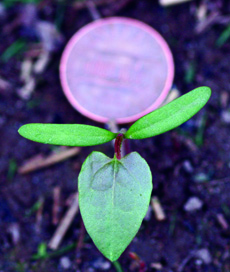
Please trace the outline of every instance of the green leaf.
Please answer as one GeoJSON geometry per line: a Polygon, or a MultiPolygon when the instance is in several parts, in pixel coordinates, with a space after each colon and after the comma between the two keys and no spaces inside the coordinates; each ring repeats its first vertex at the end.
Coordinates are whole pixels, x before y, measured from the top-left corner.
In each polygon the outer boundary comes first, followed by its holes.
{"type": "Polygon", "coordinates": [[[82,167],[79,177],[78,189],[79,191],[79,204],[81,213],[86,229],[97,247],[109,260],[113,261],[117,260],[122,253],[132,240],[136,234],[148,209],[152,188],[152,179],[151,172],[147,163],[138,153],[134,152],[126,156],[120,160],[110,158],[99,152],[93,152],[87,158],[82,167]]]}
{"type": "Polygon", "coordinates": [[[48,254],[47,251],[47,247],[46,243],[43,242],[39,244],[37,254],[34,254],[32,257],[32,259],[36,260],[40,259],[44,259],[47,258],[48,254]]]}
{"type": "Polygon", "coordinates": [[[178,98],[166,105],[152,112],[141,118],[133,124],[125,134],[125,138],[130,139],[142,139],[147,138],[164,133],[179,126],[188,120],[194,115],[206,104],[210,97],[211,93],[211,89],[207,87],[199,87],[188,93],[178,98]]]}
{"type": "Polygon", "coordinates": [[[3,53],[0,58],[3,62],[7,62],[8,61],[14,56],[23,51],[25,51],[27,45],[26,41],[23,40],[23,39],[19,39],[17,40],[8,47],[3,53]]]}
{"type": "Polygon", "coordinates": [[[218,39],[217,38],[216,44],[218,47],[222,47],[227,41],[230,37],[230,25],[228,25],[226,29],[222,32],[218,39]]]}
{"type": "Polygon", "coordinates": [[[110,141],[116,138],[116,134],[104,129],[92,126],[87,125],[75,124],[47,124],[31,123],[33,124],[28,124],[21,127],[18,132],[22,136],[30,140],[42,143],[55,145],[72,146],[89,146],[102,144],[110,141]]]}

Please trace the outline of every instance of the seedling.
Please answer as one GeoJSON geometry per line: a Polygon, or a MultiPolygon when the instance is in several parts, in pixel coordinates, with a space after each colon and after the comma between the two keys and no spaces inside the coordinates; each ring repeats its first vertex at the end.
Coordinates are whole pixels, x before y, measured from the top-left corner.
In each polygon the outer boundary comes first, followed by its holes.
{"type": "Polygon", "coordinates": [[[0,57],[1,60],[6,63],[10,59],[14,56],[23,51],[25,51],[26,47],[26,42],[22,39],[18,39],[7,48],[0,57]]]}
{"type": "Polygon", "coordinates": [[[86,229],[97,247],[109,260],[116,261],[135,236],[147,211],[149,205],[152,189],[152,178],[150,169],[147,163],[137,152],[133,152],[122,158],[121,147],[123,140],[128,139],[143,139],[158,135],[175,128],[185,122],[198,112],[207,102],[210,98],[211,92],[210,88],[206,87],[200,87],[180,97],[168,104],[146,115],[135,122],[126,132],[122,130],[118,133],[113,133],[107,130],[93,126],[78,124],[29,124],[22,126],[19,130],[19,134],[24,137],[33,141],[47,144],[71,146],[89,146],[102,144],[115,139],[115,154],[112,159],[100,152],[92,152],[87,158],[83,164],[78,179],[79,203],[81,213],[86,229]]]}

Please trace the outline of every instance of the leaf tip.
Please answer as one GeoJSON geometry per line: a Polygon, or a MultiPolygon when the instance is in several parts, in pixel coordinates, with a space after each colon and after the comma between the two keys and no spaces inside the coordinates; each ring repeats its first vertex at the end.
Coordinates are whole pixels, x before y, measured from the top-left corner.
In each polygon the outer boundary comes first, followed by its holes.
{"type": "Polygon", "coordinates": [[[18,129],[18,133],[23,137],[24,137],[25,126],[27,125],[24,125],[22,126],[18,129]]]}
{"type": "Polygon", "coordinates": [[[206,87],[207,88],[208,100],[211,96],[212,92],[210,87],[206,87]]]}
{"type": "Polygon", "coordinates": [[[206,96],[205,97],[207,100],[208,101],[210,97],[212,92],[210,87],[205,86],[202,86],[197,88],[199,91],[202,91],[202,94],[206,96]]]}
{"type": "Polygon", "coordinates": [[[20,135],[21,136],[27,139],[32,140],[31,137],[31,130],[33,133],[33,125],[35,124],[24,124],[26,125],[22,125],[18,130],[18,132],[20,135]]]}
{"type": "Polygon", "coordinates": [[[119,258],[121,254],[119,256],[116,254],[111,253],[109,256],[105,256],[113,263],[116,262],[119,258]]]}

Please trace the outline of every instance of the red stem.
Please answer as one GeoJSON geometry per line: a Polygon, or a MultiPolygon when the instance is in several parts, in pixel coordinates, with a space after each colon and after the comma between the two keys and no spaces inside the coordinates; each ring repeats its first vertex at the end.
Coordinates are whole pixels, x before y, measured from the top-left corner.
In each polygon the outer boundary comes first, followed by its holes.
{"type": "Polygon", "coordinates": [[[115,154],[117,159],[120,160],[121,158],[121,146],[123,139],[124,135],[121,133],[119,133],[116,138],[115,141],[115,154]]]}

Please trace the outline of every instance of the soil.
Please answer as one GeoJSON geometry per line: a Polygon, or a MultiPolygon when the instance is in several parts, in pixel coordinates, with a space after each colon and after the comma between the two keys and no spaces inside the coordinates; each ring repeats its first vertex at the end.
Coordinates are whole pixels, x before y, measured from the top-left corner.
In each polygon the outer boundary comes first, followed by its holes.
{"type": "MultiPolygon", "coordinates": [[[[212,271],[219,272],[230,271],[230,257],[229,253],[230,241],[230,154],[230,126],[229,81],[230,67],[229,63],[230,39],[219,47],[216,42],[229,24],[230,2],[218,0],[198,2],[194,1],[167,7],[160,6],[158,1],[146,0],[122,0],[105,2],[97,8],[103,16],[124,16],[140,20],[150,25],[163,35],[172,50],[176,67],[174,85],[182,94],[199,86],[209,86],[212,90],[212,97],[205,108],[180,128],[150,139],[130,142],[130,151],[138,151],[150,165],[153,176],[153,196],[157,196],[166,215],[166,219],[162,221],[156,219],[154,212],[150,209],[136,237],[119,259],[124,271],[158,271],[169,272],[212,271]],[[187,202],[193,197],[202,205],[193,211],[185,210],[187,202]],[[204,29],[200,27],[207,23],[210,16],[216,17],[204,29]],[[129,253],[136,253],[136,257],[129,253]]],[[[79,212],[64,238],[56,255],[50,255],[51,249],[42,250],[42,246],[48,244],[57,227],[52,223],[53,215],[53,188],[60,188],[59,219],[63,216],[68,209],[67,201],[77,189],[77,178],[82,163],[93,148],[82,148],[78,155],[55,165],[26,174],[21,174],[17,171],[28,159],[38,154],[48,155],[56,148],[32,142],[20,137],[17,131],[20,126],[27,123],[77,123],[103,126],[83,116],[70,106],[61,89],[58,70],[59,61],[65,44],[78,29],[92,21],[89,11],[84,8],[74,8],[72,3],[64,5],[59,2],[44,0],[29,10],[19,1],[9,6],[10,1],[3,1],[7,7],[0,3],[0,131],[1,138],[0,145],[1,154],[0,161],[0,271],[8,272],[15,271],[71,271],[116,271],[115,267],[106,260],[96,248],[84,229],[79,212]],[[60,33],[53,36],[55,46],[51,46],[49,63],[40,74],[32,74],[36,81],[36,86],[28,99],[19,91],[25,84],[20,76],[22,63],[29,57],[33,56],[33,64],[37,59],[42,40],[35,29],[35,20],[42,20],[57,25],[60,33]],[[20,52],[12,53],[12,57],[6,56],[6,50],[19,39],[25,42],[20,52]]],[[[113,149],[109,143],[95,148],[112,157],[113,149]]]]}

